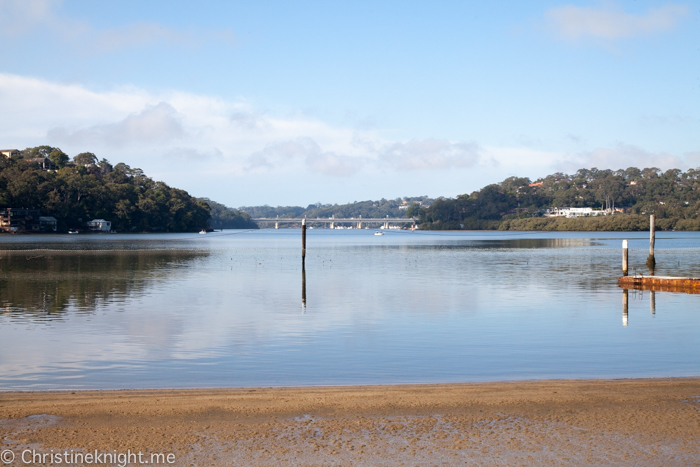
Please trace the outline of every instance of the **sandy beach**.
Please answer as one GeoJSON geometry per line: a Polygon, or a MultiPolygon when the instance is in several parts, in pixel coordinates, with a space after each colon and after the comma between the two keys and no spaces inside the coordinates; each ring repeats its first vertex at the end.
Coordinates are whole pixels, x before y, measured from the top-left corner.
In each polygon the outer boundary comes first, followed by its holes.
{"type": "Polygon", "coordinates": [[[592,380],[346,387],[46,392],[0,392],[0,436],[16,459],[9,465],[26,465],[21,456],[28,453],[93,452],[135,452],[172,454],[170,465],[388,465],[700,465],[700,378],[592,380]]]}

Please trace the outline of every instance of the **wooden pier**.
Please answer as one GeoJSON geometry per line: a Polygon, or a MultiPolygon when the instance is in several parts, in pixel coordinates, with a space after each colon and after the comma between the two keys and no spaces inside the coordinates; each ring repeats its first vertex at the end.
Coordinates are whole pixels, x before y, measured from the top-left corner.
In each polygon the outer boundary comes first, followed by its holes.
{"type": "Polygon", "coordinates": [[[671,292],[684,293],[700,294],[700,278],[688,277],[654,276],[649,276],[635,275],[633,276],[623,276],[618,278],[618,286],[624,289],[628,289],[671,292]]]}

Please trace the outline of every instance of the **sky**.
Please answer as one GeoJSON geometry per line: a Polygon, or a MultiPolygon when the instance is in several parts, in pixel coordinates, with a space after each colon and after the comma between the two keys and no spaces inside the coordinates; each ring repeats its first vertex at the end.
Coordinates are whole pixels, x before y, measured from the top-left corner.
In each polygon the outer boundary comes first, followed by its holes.
{"type": "Polygon", "coordinates": [[[0,0],[0,147],[23,149],[48,143],[72,156],[88,151],[115,164],[121,162],[142,169],[153,178],[233,207],[259,205],[303,205],[422,195],[454,197],[513,176],[536,178],[557,172],[572,173],[581,168],[618,169],[632,166],[688,169],[700,166],[700,5],[697,1],[677,2],[651,1],[378,1],[184,1],[0,0]]]}

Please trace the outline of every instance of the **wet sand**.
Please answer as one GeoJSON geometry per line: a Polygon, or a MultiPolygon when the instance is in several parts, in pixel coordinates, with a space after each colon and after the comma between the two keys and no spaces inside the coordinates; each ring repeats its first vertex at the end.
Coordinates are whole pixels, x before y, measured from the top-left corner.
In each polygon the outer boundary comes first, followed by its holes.
{"type": "Polygon", "coordinates": [[[174,453],[176,465],[224,466],[331,465],[363,466],[430,465],[700,465],[700,378],[678,378],[670,379],[588,380],[348,387],[48,392],[0,393],[0,435],[6,448],[18,456],[11,465],[24,465],[19,458],[23,448],[45,453],[67,450],[174,453]]]}

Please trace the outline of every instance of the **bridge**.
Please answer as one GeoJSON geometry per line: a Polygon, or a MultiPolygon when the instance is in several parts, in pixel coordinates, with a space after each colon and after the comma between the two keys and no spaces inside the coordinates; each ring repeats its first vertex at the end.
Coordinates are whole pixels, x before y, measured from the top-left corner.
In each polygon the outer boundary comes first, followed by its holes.
{"type": "MultiPolygon", "coordinates": [[[[388,229],[391,224],[400,225],[410,224],[414,229],[417,221],[413,218],[362,218],[361,216],[357,218],[337,218],[333,217],[327,218],[306,218],[307,225],[320,224],[328,224],[330,229],[335,229],[337,224],[344,225],[349,224],[355,228],[361,229],[365,226],[381,224],[381,228],[388,229]]],[[[301,225],[302,218],[277,218],[252,218],[251,220],[259,224],[270,224],[274,223],[276,229],[278,229],[280,224],[297,224],[301,225]]]]}

